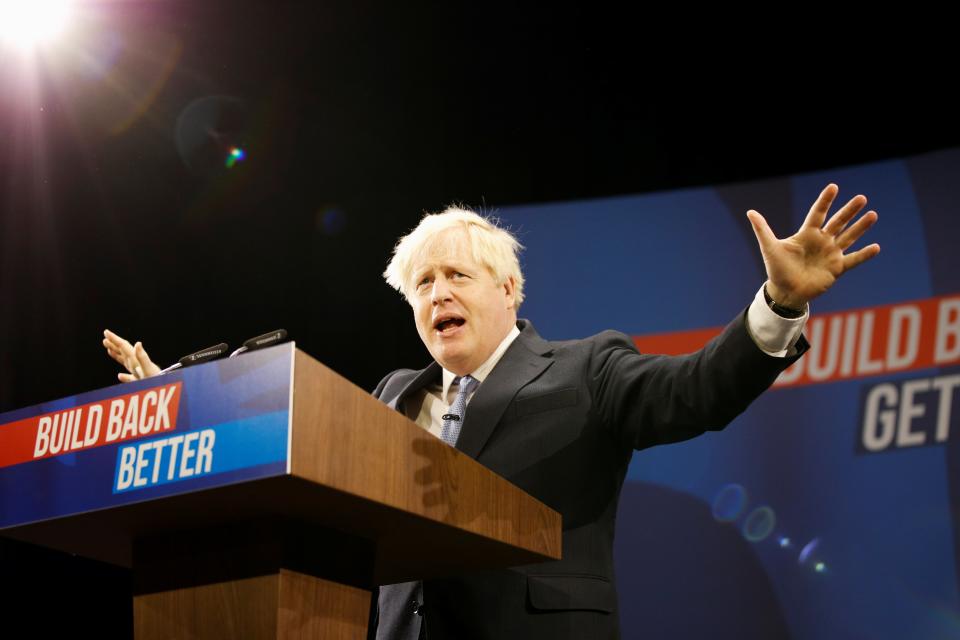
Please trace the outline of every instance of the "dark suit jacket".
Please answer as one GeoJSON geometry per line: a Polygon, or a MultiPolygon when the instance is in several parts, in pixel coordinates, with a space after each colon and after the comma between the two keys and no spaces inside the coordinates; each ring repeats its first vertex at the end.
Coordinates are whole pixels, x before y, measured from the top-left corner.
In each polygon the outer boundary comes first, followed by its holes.
{"type": "MultiPolygon", "coordinates": [[[[745,329],[746,309],[700,351],[685,356],[640,355],[629,336],[609,330],[585,339],[561,342],[544,341],[526,319],[518,322],[521,333],[471,398],[456,447],[560,513],[563,524],[562,560],[425,582],[420,589],[386,588],[380,602],[381,634],[389,625],[392,637],[416,637],[416,620],[410,600],[421,598],[428,640],[530,638],[614,638],[619,636],[613,557],[613,541],[618,497],[634,450],[695,437],[704,431],[722,429],[809,347],[803,336],[797,344],[798,354],[785,358],[770,357],[757,347],[745,329]]],[[[398,370],[385,377],[374,392],[378,398],[401,410],[406,398],[441,378],[441,368],[434,362],[422,371],[398,370]]]]}

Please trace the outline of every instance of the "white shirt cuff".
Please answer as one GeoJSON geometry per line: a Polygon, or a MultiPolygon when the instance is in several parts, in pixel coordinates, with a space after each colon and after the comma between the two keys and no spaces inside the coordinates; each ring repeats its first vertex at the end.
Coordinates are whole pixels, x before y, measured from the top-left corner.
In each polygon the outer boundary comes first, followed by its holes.
{"type": "Polygon", "coordinates": [[[803,316],[793,319],[783,317],[774,312],[767,304],[761,286],[749,308],[747,316],[747,330],[751,337],[760,349],[769,355],[779,357],[785,357],[796,352],[795,346],[801,335],[809,316],[809,303],[806,308],[803,316]]]}

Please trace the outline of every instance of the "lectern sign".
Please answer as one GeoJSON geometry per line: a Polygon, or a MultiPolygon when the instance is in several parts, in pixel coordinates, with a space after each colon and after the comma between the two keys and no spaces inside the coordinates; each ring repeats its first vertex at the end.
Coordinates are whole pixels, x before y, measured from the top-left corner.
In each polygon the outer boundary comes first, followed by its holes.
{"type": "Polygon", "coordinates": [[[115,386],[0,415],[0,528],[275,475],[287,473],[294,344],[289,343],[227,360],[213,362],[142,381],[115,386]]]}

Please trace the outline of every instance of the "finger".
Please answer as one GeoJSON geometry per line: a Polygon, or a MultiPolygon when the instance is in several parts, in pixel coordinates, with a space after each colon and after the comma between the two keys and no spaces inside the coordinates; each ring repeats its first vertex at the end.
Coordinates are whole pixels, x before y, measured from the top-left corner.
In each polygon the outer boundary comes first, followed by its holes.
{"type": "Polygon", "coordinates": [[[116,362],[125,367],[128,361],[121,353],[111,349],[107,352],[116,362]]]}
{"type": "Polygon", "coordinates": [[[128,341],[113,333],[106,329],[104,332],[105,337],[109,340],[114,348],[122,353],[129,358],[133,356],[133,347],[128,341]]]}
{"type": "Polygon", "coordinates": [[[114,345],[119,345],[123,340],[121,337],[114,333],[109,330],[104,330],[103,335],[104,335],[104,339],[114,345]]]}
{"type": "Polygon", "coordinates": [[[777,242],[777,238],[770,228],[765,219],[760,213],[754,210],[748,210],[747,215],[750,222],[762,252],[765,252],[777,242]]]}
{"type": "Polygon", "coordinates": [[[135,345],[135,350],[136,356],[141,365],[152,364],[152,362],[150,359],[141,342],[138,341],[135,345]]]}
{"type": "Polygon", "coordinates": [[[136,357],[139,367],[140,377],[151,377],[159,373],[159,367],[152,362],[144,348],[141,342],[138,341],[135,346],[135,351],[136,357]]]}
{"type": "Polygon", "coordinates": [[[829,183],[823,190],[809,211],[802,226],[814,228],[818,229],[822,227],[827,214],[838,192],[837,184],[829,183]]]}
{"type": "Polygon", "coordinates": [[[131,382],[137,379],[134,375],[127,373],[118,373],[118,379],[122,382],[126,383],[127,382],[131,382]]]}
{"type": "Polygon", "coordinates": [[[125,366],[129,372],[133,373],[136,365],[136,356],[132,345],[126,340],[105,329],[104,334],[111,343],[112,348],[119,352],[122,356],[121,364],[125,366]]]}
{"type": "Polygon", "coordinates": [[[839,234],[847,224],[867,203],[867,198],[862,195],[857,195],[833,215],[823,228],[824,231],[834,235],[839,234]]]}
{"type": "Polygon", "coordinates": [[[868,229],[878,220],[878,214],[874,211],[869,211],[862,216],[852,225],[837,237],[837,246],[845,250],[856,242],[863,234],[868,229]]]}
{"type": "Polygon", "coordinates": [[[855,252],[843,256],[844,271],[848,271],[879,254],[880,250],[879,244],[872,244],[855,252]]]}
{"type": "MultiPolygon", "coordinates": [[[[108,330],[104,330],[104,338],[103,343],[109,354],[128,371],[132,379],[136,379],[143,376],[137,375],[137,363],[133,347],[124,339],[108,330]]],[[[117,374],[126,376],[129,374],[117,374]]],[[[125,379],[121,381],[130,381],[125,379]]]]}
{"type": "Polygon", "coordinates": [[[103,340],[103,344],[109,356],[116,361],[121,364],[124,362],[122,354],[111,346],[111,344],[107,340],[103,340]]]}

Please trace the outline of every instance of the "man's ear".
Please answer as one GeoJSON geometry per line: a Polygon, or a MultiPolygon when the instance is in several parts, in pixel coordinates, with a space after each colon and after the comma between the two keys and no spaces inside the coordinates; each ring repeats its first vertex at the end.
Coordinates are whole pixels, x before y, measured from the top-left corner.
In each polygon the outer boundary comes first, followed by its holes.
{"type": "Polygon", "coordinates": [[[509,275],[501,286],[504,287],[505,293],[509,308],[513,308],[515,305],[515,279],[509,275]]]}

